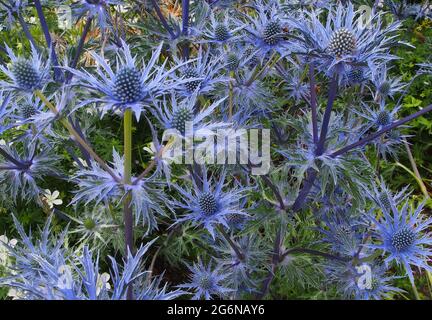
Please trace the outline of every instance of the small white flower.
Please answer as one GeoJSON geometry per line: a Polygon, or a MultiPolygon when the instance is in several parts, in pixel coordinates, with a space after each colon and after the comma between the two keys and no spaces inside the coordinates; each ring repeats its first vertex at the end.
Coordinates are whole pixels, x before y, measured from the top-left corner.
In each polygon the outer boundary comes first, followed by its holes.
{"type": "Polygon", "coordinates": [[[64,202],[60,199],[57,199],[59,195],[59,191],[55,190],[52,194],[51,191],[49,189],[45,189],[47,190],[44,190],[44,195],[43,200],[48,204],[49,208],[53,208],[55,204],[56,205],[60,205],[64,202]]]}
{"type": "Polygon", "coordinates": [[[80,164],[80,165],[75,161],[71,164],[74,164],[72,165],[79,168],[81,164],[82,167],[88,168],[88,166],[87,162],[83,159],[79,157],[78,156],[78,160],[80,164]]]}
{"type": "Polygon", "coordinates": [[[6,146],[6,141],[4,139],[0,139],[0,146],[6,146]]]}
{"type": "Polygon", "coordinates": [[[96,295],[98,296],[102,290],[102,289],[109,290],[111,289],[111,286],[109,282],[110,278],[110,275],[107,273],[103,273],[98,275],[96,289],[96,295]]]}
{"type": "Polygon", "coordinates": [[[17,244],[18,240],[14,239],[9,240],[6,235],[1,235],[0,238],[0,265],[7,266],[8,264],[9,256],[7,246],[6,248],[5,244],[8,245],[13,248],[17,244]]]}
{"type": "Polygon", "coordinates": [[[7,296],[12,298],[12,300],[19,300],[24,298],[25,296],[23,292],[23,291],[15,289],[16,288],[10,288],[7,294],[7,296]]]}

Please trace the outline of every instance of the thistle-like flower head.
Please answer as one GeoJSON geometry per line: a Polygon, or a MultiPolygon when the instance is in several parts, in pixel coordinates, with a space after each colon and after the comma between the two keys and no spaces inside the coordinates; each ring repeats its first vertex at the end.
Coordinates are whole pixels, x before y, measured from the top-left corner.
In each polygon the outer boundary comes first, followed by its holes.
{"type": "Polygon", "coordinates": [[[416,266],[431,272],[432,268],[428,263],[432,255],[432,237],[429,230],[432,223],[432,218],[423,218],[421,214],[424,204],[420,204],[416,209],[411,209],[407,200],[401,208],[397,208],[394,200],[389,196],[391,212],[384,209],[382,218],[379,219],[371,218],[375,225],[375,233],[374,238],[377,242],[369,245],[369,247],[382,250],[386,254],[385,263],[388,264],[393,261],[404,266],[406,273],[412,283],[414,280],[412,266],[416,266]]]}
{"type": "Polygon", "coordinates": [[[184,284],[177,286],[180,288],[190,289],[194,291],[193,299],[196,300],[203,298],[206,300],[210,300],[214,297],[223,297],[232,290],[223,286],[222,282],[227,276],[226,274],[222,274],[220,269],[218,268],[213,269],[211,262],[206,267],[200,260],[198,263],[188,267],[191,273],[189,277],[190,279],[189,283],[184,284]]]}
{"type": "Polygon", "coordinates": [[[196,31],[205,39],[201,42],[206,43],[224,44],[226,43],[235,41],[241,37],[238,34],[239,31],[245,27],[240,20],[233,18],[226,12],[222,12],[221,16],[217,16],[213,11],[210,12],[208,23],[204,27],[202,31],[198,30],[196,31]]]}
{"type": "Polygon", "coordinates": [[[215,239],[215,227],[222,225],[229,229],[227,218],[233,214],[247,215],[239,206],[239,200],[244,197],[245,189],[238,187],[228,190],[224,190],[226,173],[222,172],[218,181],[214,181],[213,177],[207,178],[207,170],[203,167],[203,173],[199,183],[193,180],[193,189],[189,190],[176,186],[180,196],[181,200],[173,200],[174,205],[187,211],[186,215],[177,219],[176,224],[186,221],[191,221],[194,226],[203,226],[215,239]]]}
{"type": "Polygon", "coordinates": [[[16,56],[12,50],[7,46],[5,47],[11,61],[8,68],[1,64],[0,68],[11,81],[11,82],[2,81],[0,82],[3,87],[3,90],[10,91],[18,91],[26,93],[31,93],[38,89],[42,89],[49,81],[49,62],[43,60],[41,56],[33,46],[31,48],[31,58],[25,58],[20,56],[16,56]]]}
{"type": "Polygon", "coordinates": [[[270,1],[256,1],[253,3],[253,7],[257,12],[256,16],[248,16],[247,18],[249,23],[245,29],[248,36],[245,41],[257,50],[258,54],[263,57],[270,52],[277,52],[283,56],[288,54],[295,45],[286,39],[286,26],[284,13],[281,9],[278,1],[268,0],[270,1]]]}
{"type": "Polygon", "coordinates": [[[195,94],[191,96],[181,99],[172,94],[170,100],[164,100],[162,104],[153,110],[153,112],[165,130],[174,130],[176,134],[183,136],[190,135],[195,132],[215,128],[224,125],[221,123],[213,123],[209,121],[212,115],[226,98],[221,99],[204,108],[200,112],[196,112],[197,99],[197,95],[195,94]]]}
{"type": "Polygon", "coordinates": [[[335,74],[342,75],[349,70],[351,66],[367,65],[373,69],[378,66],[394,58],[388,51],[391,46],[397,43],[394,33],[399,29],[400,23],[395,22],[385,26],[380,14],[372,13],[366,23],[362,12],[356,11],[350,2],[348,5],[338,4],[336,8],[332,6],[325,10],[304,11],[302,15],[287,18],[289,27],[299,32],[301,39],[298,43],[301,52],[315,61],[320,70],[331,76],[335,74]],[[322,19],[327,20],[322,23],[322,19]]]}
{"type": "Polygon", "coordinates": [[[58,158],[51,155],[47,146],[42,146],[42,150],[37,150],[38,144],[27,140],[23,140],[23,148],[21,152],[14,146],[0,146],[0,164],[1,168],[0,173],[0,182],[4,187],[3,191],[5,192],[4,197],[8,196],[15,200],[19,197],[28,201],[31,199],[37,199],[41,191],[39,184],[42,179],[48,175],[57,176],[59,171],[55,168],[55,163],[58,158]]]}
{"type": "Polygon", "coordinates": [[[229,81],[229,78],[222,73],[223,65],[223,55],[218,55],[214,56],[209,50],[205,50],[201,46],[197,53],[197,57],[191,61],[186,63],[175,56],[175,60],[178,67],[178,72],[177,72],[171,76],[178,82],[182,82],[178,90],[182,96],[190,96],[197,93],[199,95],[208,93],[214,90],[215,85],[229,81]]]}
{"type": "Polygon", "coordinates": [[[169,89],[174,89],[175,85],[167,79],[171,71],[165,71],[164,68],[165,63],[160,67],[155,64],[159,60],[162,44],[153,52],[151,57],[147,64],[143,63],[143,67],[139,68],[135,57],[131,54],[129,46],[125,42],[117,55],[117,62],[114,71],[103,57],[95,53],[92,54],[97,64],[96,74],[92,74],[86,70],[81,71],[70,68],[66,68],[75,75],[74,80],[74,84],[88,89],[99,96],[86,100],[76,107],[75,109],[91,103],[103,103],[103,112],[111,110],[131,108],[134,112],[138,120],[143,109],[153,103],[157,97],[163,94],[169,89]]]}

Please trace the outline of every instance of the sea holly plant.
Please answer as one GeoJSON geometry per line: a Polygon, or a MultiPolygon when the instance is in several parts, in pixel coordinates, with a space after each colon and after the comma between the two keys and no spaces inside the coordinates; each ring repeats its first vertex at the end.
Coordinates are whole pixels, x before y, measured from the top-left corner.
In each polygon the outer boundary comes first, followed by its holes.
{"type": "MultiPolygon", "coordinates": [[[[6,288],[5,299],[76,299],[91,300],[206,299],[328,298],[365,299],[430,298],[432,242],[429,195],[411,151],[411,121],[426,119],[432,106],[421,102],[408,108],[403,102],[415,79],[422,79],[424,86],[431,81],[430,62],[420,61],[416,78],[412,80],[397,72],[398,52],[417,49],[404,39],[405,15],[395,13],[395,1],[377,2],[253,0],[235,1],[81,1],[60,1],[71,12],[74,23],[60,34],[52,19],[56,12],[54,3],[4,1],[0,7],[10,19],[1,48],[0,115],[0,227],[0,288],[6,288]],[[388,168],[394,163],[410,172],[422,189],[420,196],[413,185],[395,185],[388,168]],[[409,164],[401,163],[407,154],[409,164]]],[[[415,23],[431,23],[427,14],[417,15],[415,23]]]]}

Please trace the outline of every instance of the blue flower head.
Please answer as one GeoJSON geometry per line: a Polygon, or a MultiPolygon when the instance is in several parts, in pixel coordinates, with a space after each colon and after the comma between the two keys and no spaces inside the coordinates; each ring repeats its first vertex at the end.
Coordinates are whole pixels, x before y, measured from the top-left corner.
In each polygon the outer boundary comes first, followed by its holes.
{"type": "Polygon", "coordinates": [[[223,286],[222,282],[227,276],[227,274],[222,274],[220,268],[216,268],[212,270],[212,266],[210,262],[206,267],[200,260],[198,263],[188,267],[191,273],[190,276],[190,281],[191,282],[177,286],[180,288],[192,289],[195,293],[193,297],[194,300],[198,300],[202,298],[206,300],[210,300],[215,296],[219,297],[223,297],[232,290],[223,286]]]}
{"type": "Polygon", "coordinates": [[[109,5],[117,5],[122,3],[122,0],[80,0],[72,5],[73,14],[79,19],[87,13],[89,17],[96,18],[101,29],[105,29],[111,21],[109,10],[109,5]]]}
{"type": "Polygon", "coordinates": [[[202,178],[199,184],[193,180],[193,190],[186,190],[176,185],[181,201],[176,200],[172,201],[175,206],[185,209],[188,213],[184,216],[177,219],[176,224],[186,221],[191,221],[194,226],[203,226],[215,239],[215,227],[222,225],[229,229],[228,221],[228,217],[233,214],[247,215],[239,206],[239,201],[244,195],[245,189],[240,187],[234,188],[224,191],[226,172],[222,172],[218,181],[214,181],[212,177],[207,179],[207,170],[203,168],[202,178]]]}
{"type": "Polygon", "coordinates": [[[302,16],[291,17],[287,18],[289,26],[300,33],[301,41],[297,44],[303,48],[298,52],[310,57],[316,63],[318,68],[329,76],[345,74],[350,66],[369,66],[372,70],[378,65],[395,58],[388,51],[391,46],[398,44],[394,34],[398,31],[400,23],[395,22],[384,27],[380,14],[374,14],[365,23],[363,13],[354,10],[354,6],[350,3],[346,5],[339,4],[336,8],[330,7],[325,10],[319,10],[305,11],[302,16]],[[325,23],[321,22],[321,16],[324,11],[327,16],[325,23]]]}
{"type": "Polygon", "coordinates": [[[325,272],[329,280],[337,285],[337,289],[345,298],[361,300],[379,300],[392,297],[396,293],[404,291],[390,284],[398,277],[388,276],[385,275],[386,269],[382,266],[375,264],[355,264],[351,261],[330,260],[326,262],[325,268],[325,272]],[[370,272],[370,274],[366,276],[365,272],[370,272]]]}
{"type": "Polygon", "coordinates": [[[208,121],[216,110],[226,98],[221,99],[204,108],[200,111],[196,113],[197,97],[197,92],[189,97],[179,99],[176,95],[172,94],[170,99],[164,99],[161,104],[152,110],[156,117],[162,125],[165,130],[175,130],[177,134],[184,136],[200,130],[211,129],[224,125],[221,123],[212,123],[208,121]]]}
{"type": "Polygon", "coordinates": [[[388,69],[385,63],[383,65],[377,68],[372,71],[372,82],[375,88],[375,100],[379,101],[384,100],[388,97],[393,98],[394,94],[401,92],[404,87],[405,89],[406,84],[401,82],[402,77],[394,78],[388,78],[388,69]]]}
{"type": "Polygon", "coordinates": [[[163,94],[169,89],[174,89],[175,85],[167,79],[170,72],[164,70],[164,64],[160,67],[156,66],[162,47],[162,43],[152,54],[152,56],[146,65],[143,61],[142,69],[138,68],[136,61],[136,57],[131,55],[129,46],[125,42],[119,51],[115,70],[113,70],[103,57],[95,53],[92,54],[97,63],[97,69],[95,75],[83,70],[83,71],[67,68],[71,72],[76,75],[74,85],[83,87],[102,96],[87,99],[76,108],[92,103],[103,103],[103,113],[112,110],[131,108],[134,112],[138,120],[143,109],[153,103],[157,97],[163,94]]]}
{"type": "Polygon", "coordinates": [[[31,57],[27,59],[27,58],[16,56],[12,50],[7,46],[5,47],[11,61],[10,65],[7,69],[4,65],[0,65],[0,69],[10,80],[10,82],[2,81],[0,83],[5,91],[20,91],[28,94],[32,93],[36,90],[41,89],[49,82],[49,61],[44,61],[35,48],[31,45],[31,57]]]}
{"type": "Polygon", "coordinates": [[[223,55],[214,56],[209,50],[204,50],[202,46],[200,46],[196,58],[191,61],[186,63],[182,60],[174,56],[176,62],[178,71],[177,74],[172,73],[172,77],[178,82],[182,82],[177,91],[183,96],[190,96],[196,93],[197,95],[206,94],[212,91],[216,84],[228,82],[229,78],[224,75],[222,71],[224,66],[223,61],[223,55]]]}
{"type": "Polygon", "coordinates": [[[238,19],[234,19],[226,12],[222,12],[221,16],[224,18],[217,17],[213,10],[210,14],[210,19],[204,27],[202,31],[198,30],[200,36],[204,38],[203,43],[225,44],[229,42],[234,42],[240,38],[239,31],[245,27],[238,19]]]}
{"type": "Polygon", "coordinates": [[[253,7],[257,12],[256,16],[247,16],[247,18],[249,23],[244,30],[248,33],[245,41],[258,51],[257,53],[263,58],[270,52],[277,52],[283,56],[288,54],[295,44],[287,40],[286,25],[283,11],[280,7],[278,1],[268,0],[270,1],[256,1],[253,3],[253,7]]]}
{"type": "Polygon", "coordinates": [[[38,151],[39,144],[30,141],[24,140],[22,144],[23,148],[21,152],[15,145],[0,146],[0,184],[4,187],[3,192],[5,192],[2,196],[8,195],[15,201],[19,197],[28,201],[31,199],[37,199],[41,190],[38,184],[45,176],[50,175],[54,176],[58,175],[58,171],[55,167],[55,162],[59,158],[51,155],[47,146],[42,146],[41,150],[38,151]]]}
{"type": "Polygon", "coordinates": [[[411,266],[415,266],[430,271],[432,270],[428,263],[432,255],[432,251],[430,247],[432,244],[432,238],[429,230],[432,223],[432,218],[428,218],[424,219],[421,215],[424,203],[421,204],[414,210],[409,207],[407,200],[401,209],[397,208],[394,200],[389,196],[391,211],[388,211],[384,206],[383,215],[380,219],[371,218],[375,225],[375,233],[374,237],[378,243],[369,245],[369,247],[383,250],[383,253],[388,254],[384,261],[388,264],[393,261],[404,266],[407,274],[411,282],[415,282],[411,266]]]}

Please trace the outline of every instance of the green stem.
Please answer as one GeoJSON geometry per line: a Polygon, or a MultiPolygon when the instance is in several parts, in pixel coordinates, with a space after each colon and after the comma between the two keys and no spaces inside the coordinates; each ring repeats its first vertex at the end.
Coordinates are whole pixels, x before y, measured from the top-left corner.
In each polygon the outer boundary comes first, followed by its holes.
{"type": "MultiPolygon", "coordinates": [[[[132,110],[129,108],[124,111],[124,165],[123,182],[125,186],[131,185],[132,169],[132,110]]],[[[125,254],[127,257],[128,251],[134,252],[133,231],[133,218],[131,201],[132,199],[130,191],[125,190],[126,194],[123,201],[124,209],[124,214],[125,240],[125,254]]],[[[132,287],[130,284],[127,291],[127,300],[133,300],[132,291],[132,287]]]]}

